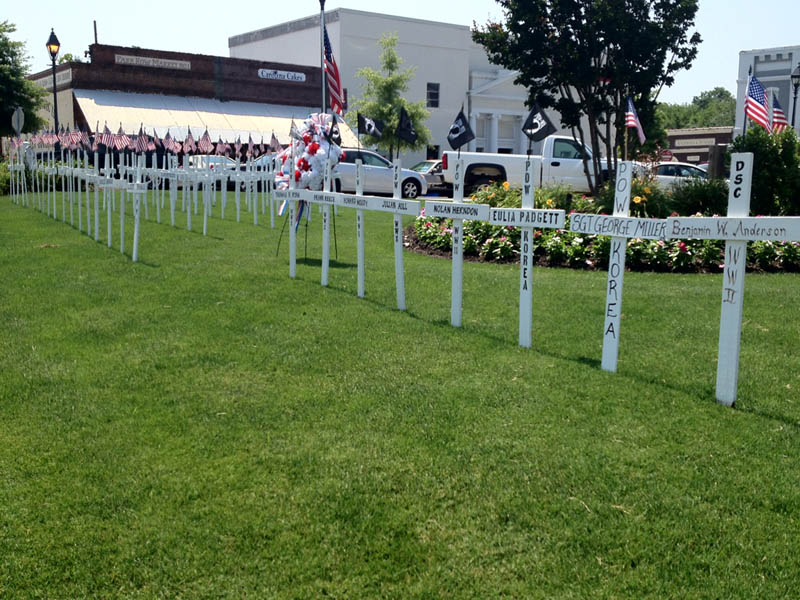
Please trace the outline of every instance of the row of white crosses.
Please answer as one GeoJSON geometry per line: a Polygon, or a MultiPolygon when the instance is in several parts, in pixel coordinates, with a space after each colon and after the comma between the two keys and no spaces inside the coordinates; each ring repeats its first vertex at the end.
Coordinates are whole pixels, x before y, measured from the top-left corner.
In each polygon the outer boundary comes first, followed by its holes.
{"type": "Polygon", "coordinates": [[[290,235],[289,244],[289,273],[291,278],[296,278],[297,239],[295,225],[295,217],[298,202],[303,201],[310,204],[316,204],[322,206],[322,262],[321,285],[327,286],[329,277],[331,207],[341,206],[356,209],[358,289],[358,296],[363,298],[365,294],[365,254],[364,247],[365,231],[363,210],[388,213],[393,214],[396,301],[398,310],[406,310],[403,250],[402,215],[418,216],[420,212],[421,202],[403,199],[401,191],[401,167],[399,158],[393,161],[393,194],[392,199],[363,195],[364,172],[361,159],[356,160],[356,194],[331,193],[332,181],[330,166],[326,165],[324,177],[323,191],[300,190],[295,188],[295,181],[290,177],[290,188],[285,190],[275,190],[273,194],[276,200],[288,202],[288,215],[290,235]]]}
{"type": "MultiPolygon", "coordinates": [[[[145,168],[146,159],[144,154],[120,154],[120,164],[114,165],[114,153],[106,151],[102,170],[98,152],[94,152],[94,168],[89,166],[89,154],[84,150],[61,150],[61,165],[56,160],[56,153],[51,147],[48,153],[39,152],[43,157],[42,162],[37,162],[37,152],[32,151],[28,160],[33,164],[33,189],[31,195],[36,207],[53,218],[58,219],[56,176],[61,175],[64,189],[62,193],[62,220],[66,223],[66,203],[70,208],[70,224],[74,226],[74,205],[77,196],[78,228],[82,232],[82,190],[85,195],[86,209],[86,233],[92,236],[90,185],[94,187],[94,239],[99,242],[99,190],[103,191],[103,208],[107,214],[107,245],[112,248],[112,214],[116,207],[118,191],[120,208],[120,252],[125,252],[125,205],[130,195],[134,216],[134,228],[132,260],[138,261],[140,210],[144,202],[145,219],[149,219],[148,180],[152,183],[157,222],[161,224],[161,210],[165,204],[166,190],[169,183],[170,220],[174,227],[178,188],[178,183],[182,184],[182,208],[186,211],[188,231],[192,229],[191,216],[198,211],[198,190],[202,189],[204,212],[203,235],[207,234],[212,203],[216,202],[216,185],[221,183],[223,220],[227,196],[226,187],[228,176],[236,181],[236,203],[237,221],[241,220],[241,189],[244,185],[246,205],[253,213],[254,224],[258,225],[258,195],[259,183],[261,190],[261,213],[269,204],[272,228],[274,228],[274,202],[271,195],[275,164],[270,160],[259,167],[250,158],[242,171],[237,160],[235,172],[205,168],[190,168],[186,155],[181,168],[175,155],[163,154],[162,168],[145,168]]],[[[29,204],[25,172],[25,160],[18,148],[11,161],[12,183],[12,200],[25,206],[29,204]]]]}
{"type": "MultiPolygon", "coordinates": [[[[615,373],[618,360],[626,247],[629,238],[665,240],[670,239],[726,239],[716,392],[718,402],[732,406],[736,398],[747,240],[800,241],[800,217],[768,217],[748,218],[753,155],[749,153],[733,154],[728,217],[680,217],[665,219],[636,218],[628,217],[632,182],[633,162],[620,162],[617,174],[613,216],[573,213],[570,219],[570,231],[611,236],[601,368],[615,373]]],[[[454,197],[452,202],[425,201],[426,216],[453,219],[452,238],[451,326],[460,326],[462,310],[463,246],[463,221],[469,219],[486,221],[495,225],[521,227],[519,345],[531,347],[533,239],[533,228],[564,228],[565,219],[564,210],[534,209],[534,166],[532,160],[526,162],[521,209],[493,208],[487,205],[463,202],[463,161],[456,160],[454,176],[454,197]]],[[[328,284],[329,239],[327,211],[332,204],[357,209],[358,263],[358,297],[364,297],[363,210],[390,212],[394,214],[395,258],[397,307],[405,310],[401,215],[420,215],[420,202],[401,200],[399,181],[399,161],[395,160],[395,193],[391,200],[363,195],[361,163],[357,161],[357,189],[355,195],[292,189],[275,192],[276,199],[289,201],[289,221],[293,224],[297,200],[323,205],[322,285],[328,284]]],[[[290,226],[290,277],[296,277],[296,228],[290,226]]],[[[330,190],[330,175],[326,171],[325,189],[330,190]]]]}

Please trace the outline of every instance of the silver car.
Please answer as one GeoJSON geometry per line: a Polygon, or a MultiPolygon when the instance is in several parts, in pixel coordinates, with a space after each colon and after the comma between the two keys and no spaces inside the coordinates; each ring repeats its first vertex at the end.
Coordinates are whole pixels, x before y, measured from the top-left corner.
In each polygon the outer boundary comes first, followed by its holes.
{"type": "MultiPolygon", "coordinates": [[[[351,193],[355,192],[355,162],[357,158],[361,157],[364,167],[364,194],[393,194],[393,182],[392,165],[388,160],[376,153],[368,150],[353,148],[343,148],[343,155],[336,169],[335,175],[337,191],[351,193]]],[[[401,188],[403,197],[413,199],[426,194],[428,190],[427,182],[421,174],[408,169],[401,169],[401,188]]]]}
{"type": "Polygon", "coordinates": [[[661,162],[654,167],[654,173],[656,181],[666,190],[670,190],[680,183],[687,181],[692,178],[702,179],[704,180],[708,178],[707,172],[694,165],[688,163],[674,162],[661,162]]]}

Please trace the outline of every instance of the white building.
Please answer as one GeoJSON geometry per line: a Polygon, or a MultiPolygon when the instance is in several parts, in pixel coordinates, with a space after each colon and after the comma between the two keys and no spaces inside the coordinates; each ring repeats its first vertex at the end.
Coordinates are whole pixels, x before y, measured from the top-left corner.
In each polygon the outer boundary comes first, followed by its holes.
{"type": "MultiPolygon", "coordinates": [[[[364,82],[355,73],[362,67],[380,68],[380,38],[387,33],[397,33],[397,52],[404,62],[400,69],[415,67],[416,71],[405,96],[414,103],[425,98],[430,117],[426,125],[431,131],[434,146],[427,152],[410,153],[402,157],[404,164],[409,165],[428,157],[439,157],[442,151],[450,149],[445,137],[462,104],[477,137],[468,149],[488,152],[523,153],[527,148],[527,140],[520,130],[528,111],[525,104],[527,90],[513,83],[516,73],[491,64],[483,48],[472,41],[470,27],[340,8],[325,13],[326,25],[344,89],[350,102],[360,96],[364,82]]],[[[319,14],[309,17],[246,33],[229,38],[230,56],[307,65],[320,65],[319,14]]],[[[558,126],[559,118],[552,121],[558,126]]]]}
{"type": "MultiPolygon", "coordinates": [[[[744,120],[744,105],[751,68],[752,75],[758,78],[770,97],[775,96],[790,123],[792,122],[792,112],[795,111],[795,129],[800,132],[800,114],[795,106],[797,99],[790,81],[790,75],[793,70],[800,65],[800,45],[740,51],[737,82],[737,99],[734,138],[741,134],[744,120]]],[[[769,107],[773,106],[770,100],[769,107]]],[[[752,125],[751,121],[748,126],[752,125]]]]}

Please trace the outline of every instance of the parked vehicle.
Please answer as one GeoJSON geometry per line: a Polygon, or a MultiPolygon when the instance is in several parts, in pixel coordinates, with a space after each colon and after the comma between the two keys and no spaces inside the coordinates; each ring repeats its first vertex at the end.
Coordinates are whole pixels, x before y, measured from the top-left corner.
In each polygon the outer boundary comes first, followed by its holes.
{"type": "Polygon", "coordinates": [[[428,192],[446,192],[452,188],[445,183],[443,173],[441,160],[427,160],[418,163],[410,168],[411,170],[420,173],[425,179],[428,185],[428,192]]]}
{"type": "MultiPolygon", "coordinates": [[[[364,166],[364,194],[393,194],[393,180],[392,165],[388,160],[376,153],[368,150],[353,148],[343,148],[343,155],[335,170],[335,180],[336,190],[351,193],[355,192],[355,162],[360,156],[364,166]]],[[[428,185],[424,176],[416,171],[405,169],[401,169],[401,188],[403,197],[413,199],[426,194],[428,190],[428,185]]]]}
{"type": "Polygon", "coordinates": [[[669,190],[684,181],[686,181],[690,178],[707,179],[708,175],[706,171],[692,164],[679,162],[660,162],[653,169],[654,176],[657,181],[665,190],[669,190]]]}
{"type": "MultiPolygon", "coordinates": [[[[535,186],[548,185],[567,185],[577,192],[589,192],[589,186],[584,170],[583,158],[585,154],[591,162],[591,150],[573,138],[562,136],[548,136],[543,142],[542,154],[530,156],[535,165],[535,186]]],[[[461,152],[460,156],[464,163],[464,178],[465,192],[469,193],[480,186],[494,182],[508,181],[511,185],[520,187],[522,183],[527,155],[461,152]]],[[[456,152],[448,151],[443,153],[443,171],[445,183],[452,185],[453,181],[456,152]]],[[[604,179],[608,177],[608,171],[604,170],[602,175],[604,179]]]]}
{"type": "Polygon", "coordinates": [[[236,188],[236,181],[232,178],[236,170],[236,162],[232,159],[226,156],[216,155],[193,155],[189,157],[189,167],[197,169],[208,169],[212,170],[216,173],[223,172],[227,177],[226,189],[233,192],[236,188]]]}

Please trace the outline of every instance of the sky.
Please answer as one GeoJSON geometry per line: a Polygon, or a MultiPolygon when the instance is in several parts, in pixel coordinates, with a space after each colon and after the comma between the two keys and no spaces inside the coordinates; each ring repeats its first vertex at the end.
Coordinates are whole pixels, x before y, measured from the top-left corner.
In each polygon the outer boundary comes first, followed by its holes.
{"type": "MultiPolygon", "coordinates": [[[[292,2],[273,0],[227,2],[200,0],[189,2],[94,0],[41,0],[32,3],[16,2],[7,16],[1,17],[16,25],[17,31],[11,37],[26,44],[30,73],[45,70],[51,65],[45,44],[53,27],[62,45],[61,52],[81,56],[93,40],[93,20],[97,21],[98,41],[105,44],[228,56],[228,37],[319,13],[319,2],[314,0],[296,0],[292,2]]],[[[800,45],[800,0],[700,0],[694,26],[704,39],[691,70],[679,72],[673,86],[662,91],[658,101],[676,103],[688,103],[703,91],[723,86],[735,95],[739,51],[782,46],[800,45]]],[[[326,9],[347,8],[466,25],[503,17],[499,6],[494,0],[405,0],[391,3],[372,0],[326,0],[326,9]]]]}

